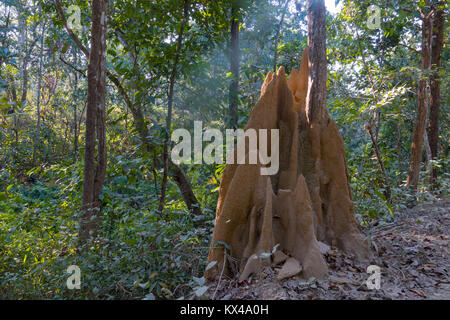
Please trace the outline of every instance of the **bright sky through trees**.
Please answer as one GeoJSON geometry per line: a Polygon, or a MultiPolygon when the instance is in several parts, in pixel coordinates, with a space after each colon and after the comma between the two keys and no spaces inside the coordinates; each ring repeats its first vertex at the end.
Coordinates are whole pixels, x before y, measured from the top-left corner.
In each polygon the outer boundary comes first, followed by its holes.
{"type": "Polygon", "coordinates": [[[325,4],[326,8],[330,13],[334,15],[339,12],[342,8],[342,4],[341,0],[336,6],[336,0],[325,0],[325,4]]]}

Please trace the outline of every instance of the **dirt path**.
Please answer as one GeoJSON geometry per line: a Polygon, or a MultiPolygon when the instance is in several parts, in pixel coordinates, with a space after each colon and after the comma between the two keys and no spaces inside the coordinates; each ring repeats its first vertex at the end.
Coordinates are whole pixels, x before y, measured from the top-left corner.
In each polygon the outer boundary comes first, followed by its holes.
{"type": "Polygon", "coordinates": [[[450,197],[425,203],[396,214],[394,221],[388,224],[372,226],[363,230],[367,235],[371,235],[374,257],[370,264],[377,265],[381,268],[380,290],[369,290],[365,282],[370,275],[366,271],[367,265],[356,263],[353,258],[333,248],[329,250],[325,255],[329,268],[329,279],[325,280],[310,279],[306,280],[297,277],[281,281],[276,280],[276,273],[273,269],[268,270],[258,279],[252,279],[249,284],[238,284],[236,280],[223,279],[216,294],[216,299],[377,299],[446,299],[450,300],[450,239],[450,197]]]}

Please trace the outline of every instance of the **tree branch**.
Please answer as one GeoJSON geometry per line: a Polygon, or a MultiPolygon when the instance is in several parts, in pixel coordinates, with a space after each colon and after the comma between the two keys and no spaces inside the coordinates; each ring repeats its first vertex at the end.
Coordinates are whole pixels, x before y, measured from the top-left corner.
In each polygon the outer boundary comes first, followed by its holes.
{"type": "MultiPolygon", "coordinates": [[[[73,40],[76,44],[82,51],[89,60],[89,50],[82,44],[77,35],[73,33],[72,29],[68,26],[61,4],[61,0],[54,0],[55,5],[61,19],[69,35],[73,40]]],[[[108,70],[106,70],[107,76],[117,87],[124,99],[128,108],[133,112],[132,102],[127,93],[121,84],[119,79],[108,70]]]]}
{"type": "Polygon", "coordinates": [[[69,35],[72,39],[83,52],[89,59],[89,53],[88,49],[84,46],[80,40],[70,27],[69,27],[65,16],[61,5],[61,0],[54,0],[55,5],[61,19],[69,35]]]}
{"type": "Polygon", "coordinates": [[[59,59],[66,65],[70,67],[74,70],[78,72],[85,78],[87,77],[85,73],[81,70],[71,64],[63,59],[61,55],[60,55],[59,59]]]}

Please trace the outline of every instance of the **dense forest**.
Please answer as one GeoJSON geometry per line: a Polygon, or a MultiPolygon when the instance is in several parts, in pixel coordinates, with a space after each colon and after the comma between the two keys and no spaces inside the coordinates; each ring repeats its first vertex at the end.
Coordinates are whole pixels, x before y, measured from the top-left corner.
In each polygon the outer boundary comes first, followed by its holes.
{"type": "MultiPolygon", "coordinates": [[[[365,1],[339,0],[216,0],[0,0],[0,299],[119,299],[266,298],[280,299],[343,298],[356,280],[342,280],[343,265],[367,278],[366,268],[348,261],[355,257],[374,255],[368,264],[396,266],[405,281],[371,298],[429,298],[450,279],[449,256],[450,123],[448,118],[450,75],[448,36],[448,1],[431,0],[365,1]],[[300,269],[284,282],[264,276],[275,292],[254,286],[260,267],[241,265],[239,271],[231,270],[231,260],[236,259],[237,246],[226,241],[228,220],[220,225],[219,213],[245,210],[251,220],[250,208],[259,206],[256,198],[237,207],[249,187],[266,194],[262,209],[273,206],[274,219],[284,210],[320,212],[331,221],[331,205],[323,198],[345,198],[347,205],[337,204],[333,211],[347,211],[335,228],[355,220],[354,237],[341,243],[315,220],[313,245],[318,238],[325,265],[334,275],[325,283],[317,272],[323,262],[314,259],[311,275],[306,262],[285,250],[290,242],[281,245],[293,264],[300,262],[300,269]],[[257,113],[262,104],[279,109],[275,127],[280,128],[280,170],[293,167],[284,150],[295,150],[304,163],[320,160],[321,167],[304,165],[296,169],[293,182],[281,174],[260,188],[251,168],[227,165],[215,148],[214,162],[196,154],[209,146],[206,133],[223,134],[229,129],[269,128],[272,109],[257,113]],[[172,153],[178,145],[173,138],[178,128],[192,134],[193,156],[177,162],[172,153]],[[317,126],[327,131],[323,121],[337,126],[327,148],[322,133],[321,156],[314,155],[314,143],[307,144],[317,126]],[[339,161],[339,182],[332,188],[318,174],[339,161]],[[282,206],[285,188],[303,199],[302,205],[282,206]],[[70,288],[68,279],[76,268],[81,272],[81,285],[70,288]],[[303,278],[289,295],[289,290],[303,266],[303,278]],[[412,235],[424,235],[430,249],[419,240],[404,240],[412,235]],[[367,239],[369,251],[356,249],[362,238],[367,239]],[[426,274],[429,285],[410,283],[426,274]],[[196,150],[195,139],[199,132],[205,134],[196,150]],[[285,104],[304,113],[299,118],[285,104]],[[231,170],[242,178],[233,184],[231,170]],[[339,294],[329,293],[340,285],[339,294]],[[436,249],[436,257],[427,253],[436,249]]],[[[259,243],[251,253],[243,250],[243,258],[272,249],[272,263],[278,238],[263,246],[266,219],[257,233],[259,243]]],[[[252,225],[245,226],[246,233],[245,243],[252,237],[252,225]]],[[[398,280],[386,270],[386,284],[398,280]]],[[[443,297],[450,298],[448,284],[443,297]]],[[[348,293],[347,298],[366,298],[348,293]]],[[[310,227],[302,224],[296,232],[310,227]]]]}

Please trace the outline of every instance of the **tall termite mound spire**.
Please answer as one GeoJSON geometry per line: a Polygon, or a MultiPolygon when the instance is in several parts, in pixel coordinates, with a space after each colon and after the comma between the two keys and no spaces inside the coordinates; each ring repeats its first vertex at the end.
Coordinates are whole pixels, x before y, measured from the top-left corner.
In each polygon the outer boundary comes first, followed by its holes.
{"type": "Polygon", "coordinates": [[[309,72],[308,65],[308,51],[304,50],[300,72],[294,70],[288,83],[294,97],[294,108],[299,114],[299,151],[298,172],[304,176],[307,183],[314,212],[314,219],[316,235],[318,240],[335,245],[345,251],[352,253],[362,261],[370,256],[367,244],[358,229],[358,225],[353,210],[353,203],[348,174],[344,143],[335,121],[330,118],[327,111],[324,107],[319,111],[320,116],[313,120],[308,120],[307,100],[308,76],[309,72]]]}
{"type": "MultiPolygon", "coordinates": [[[[246,164],[230,164],[226,167],[221,180],[214,230],[208,258],[208,262],[217,261],[214,267],[208,270],[205,275],[209,279],[213,279],[223,271],[228,276],[239,274],[242,281],[266,265],[270,266],[273,258],[274,248],[285,253],[289,257],[299,262],[302,276],[322,278],[327,276],[327,266],[321,253],[318,240],[337,246],[362,258],[368,257],[369,252],[358,229],[354,213],[346,166],[344,145],[336,124],[323,109],[321,120],[309,124],[306,112],[306,103],[308,88],[308,52],[304,50],[300,70],[293,70],[288,81],[282,66],[276,74],[269,72],[262,86],[260,99],[251,111],[250,119],[244,130],[255,129],[258,134],[258,141],[261,137],[259,129],[279,129],[279,169],[277,174],[270,176],[261,175],[261,163],[249,164],[248,159],[261,150],[253,150],[246,144],[246,164]]],[[[270,140],[270,135],[262,138],[270,140]]]]}

